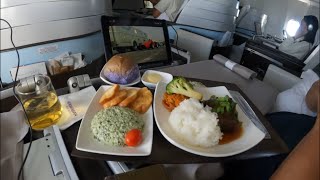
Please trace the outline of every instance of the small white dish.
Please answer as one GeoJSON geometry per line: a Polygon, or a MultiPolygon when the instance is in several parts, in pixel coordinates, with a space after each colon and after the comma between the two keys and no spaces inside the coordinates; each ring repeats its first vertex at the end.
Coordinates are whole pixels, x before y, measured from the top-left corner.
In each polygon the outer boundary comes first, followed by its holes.
{"type": "MultiPolygon", "coordinates": [[[[106,66],[106,64],[102,69],[100,73],[100,79],[106,83],[110,85],[113,85],[118,83],[114,83],[108,80],[108,78],[104,76],[103,72],[106,66]]],[[[141,76],[139,72],[139,75],[137,79],[132,82],[128,84],[119,84],[120,86],[125,87],[132,86],[138,84],[141,80],[141,76]]]]}
{"type": "Polygon", "coordinates": [[[171,74],[163,72],[152,70],[147,70],[143,75],[141,79],[143,84],[149,88],[151,89],[155,89],[157,84],[158,83],[153,83],[146,81],[146,77],[150,74],[152,73],[157,74],[161,76],[161,78],[160,82],[166,83],[170,83],[168,82],[172,81],[173,77],[171,74]]]}
{"type": "MultiPolygon", "coordinates": [[[[95,153],[112,155],[125,156],[147,156],[151,154],[153,137],[153,111],[151,105],[146,113],[142,114],[142,119],[144,120],[145,124],[142,134],[143,134],[143,140],[141,144],[136,147],[132,147],[124,146],[123,147],[117,146],[105,145],[101,143],[94,139],[91,130],[91,122],[95,114],[104,108],[98,103],[104,92],[111,86],[105,85],[101,86],[92,100],[85,114],[80,126],[77,137],[76,144],[76,149],[83,151],[95,153]]],[[[135,88],[133,87],[121,87],[126,89],[135,88]]],[[[134,89],[139,89],[138,87],[134,89]]]]}
{"type": "MultiPolygon", "coordinates": [[[[165,138],[172,144],[181,149],[191,153],[203,156],[210,157],[225,157],[235,155],[243,152],[253,147],[263,140],[265,134],[254,125],[251,121],[245,114],[237,104],[236,108],[238,115],[238,119],[242,122],[243,132],[241,137],[229,143],[221,145],[217,145],[208,148],[192,146],[179,139],[169,124],[168,120],[171,113],[166,109],[164,107],[162,103],[163,94],[166,92],[166,84],[161,82],[157,86],[155,91],[153,104],[155,121],[160,131],[165,138]]],[[[205,99],[209,99],[210,96],[213,95],[220,97],[227,95],[232,97],[226,87],[222,86],[218,87],[196,88],[197,91],[202,93],[205,99]]]]}

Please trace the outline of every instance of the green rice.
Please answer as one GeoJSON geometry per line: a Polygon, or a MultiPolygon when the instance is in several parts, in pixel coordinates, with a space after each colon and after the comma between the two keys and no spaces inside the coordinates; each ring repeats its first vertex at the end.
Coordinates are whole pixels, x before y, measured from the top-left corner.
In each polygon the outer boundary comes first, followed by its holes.
{"type": "Polygon", "coordinates": [[[91,129],[95,139],[102,143],[107,145],[120,146],[125,146],[125,133],[133,129],[137,129],[142,130],[144,126],[144,123],[139,114],[133,110],[126,108],[115,106],[114,107],[108,108],[100,111],[96,114],[92,120],[91,125],[91,129]]]}

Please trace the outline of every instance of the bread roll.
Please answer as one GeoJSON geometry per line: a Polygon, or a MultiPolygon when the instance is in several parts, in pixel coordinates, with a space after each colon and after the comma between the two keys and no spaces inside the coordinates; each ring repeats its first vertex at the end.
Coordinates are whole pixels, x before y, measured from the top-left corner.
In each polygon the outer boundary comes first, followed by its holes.
{"type": "Polygon", "coordinates": [[[140,73],[137,64],[136,64],[129,58],[124,56],[118,55],[114,55],[106,64],[106,66],[103,73],[106,78],[110,81],[114,83],[121,84],[128,84],[132,82],[138,78],[140,73]]]}

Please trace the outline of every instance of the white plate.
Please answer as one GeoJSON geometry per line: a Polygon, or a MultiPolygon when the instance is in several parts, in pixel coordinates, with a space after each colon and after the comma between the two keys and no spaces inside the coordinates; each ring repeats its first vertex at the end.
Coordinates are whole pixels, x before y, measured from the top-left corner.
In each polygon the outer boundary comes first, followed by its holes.
{"type": "Polygon", "coordinates": [[[145,78],[148,74],[152,73],[159,74],[161,77],[161,81],[165,83],[170,83],[168,82],[172,81],[173,77],[171,74],[163,72],[152,70],[147,70],[143,75],[141,79],[143,84],[149,88],[151,89],[155,89],[157,84],[158,83],[153,83],[146,81],[145,82],[145,78]]]}
{"type": "MultiPolygon", "coordinates": [[[[259,143],[264,138],[265,134],[255,126],[239,107],[237,104],[236,109],[238,112],[238,117],[242,124],[243,128],[243,132],[242,136],[238,139],[226,144],[221,145],[217,145],[209,148],[204,148],[190,145],[185,143],[177,137],[175,133],[170,126],[168,122],[170,112],[163,107],[162,102],[163,95],[165,92],[166,84],[161,82],[157,86],[155,91],[154,100],[154,115],[156,123],[159,129],[162,134],[169,142],[177,147],[194,154],[210,157],[223,157],[230,156],[241,153],[253,147],[259,143]]],[[[232,97],[224,85],[219,87],[203,88],[196,88],[196,90],[200,92],[204,95],[204,99],[208,99],[212,94],[219,97],[227,95],[232,97]]]]}
{"type": "MultiPolygon", "coordinates": [[[[145,122],[143,133],[143,141],[139,146],[135,147],[130,147],[126,146],[122,147],[105,145],[98,142],[94,139],[91,130],[91,122],[95,114],[104,108],[98,103],[100,98],[107,89],[112,86],[104,85],[106,86],[101,86],[92,100],[86,112],[82,121],[79,129],[76,143],[76,147],[78,150],[90,152],[95,153],[112,155],[125,156],[146,156],[150,155],[152,147],[153,133],[153,116],[152,107],[151,105],[147,112],[142,115],[142,118],[145,122]]],[[[135,87],[124,87],[127,89],[133,88],[135,87]]],[[[139,88],[134,88],[137,89],[139,88]]]]}
{"type": "MultiPolygon", "coordinates": [[[[106,64],[102,69],[100,73],[100,79],[106,83],[110,85],[113,85],[118,83],[114,83],[110,81],[104,76],[103,71],[106,66],[106,64]]],[[[125,87],[132,86],[139,83],[141,80],[141,76],[139,72],[139,75],[137,79],[132,82],[128,84],[119,84],[120,86],[125,87]]]]}

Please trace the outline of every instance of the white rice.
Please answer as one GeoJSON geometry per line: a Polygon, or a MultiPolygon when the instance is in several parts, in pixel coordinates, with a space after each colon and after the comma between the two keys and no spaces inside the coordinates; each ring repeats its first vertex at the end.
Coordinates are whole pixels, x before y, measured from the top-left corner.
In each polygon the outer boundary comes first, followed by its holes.
{"type": "Polygon", "coordinates": [[[182,140],[189,144],[194,146],[207,147],[211,147],[218,144],[223,135],[218,124],[218,116],[216,113],[209,111],[212,109],[208,107],[204,107],[197,99],[190,98],[190,99],[182,101],[180,105],[173,110],[169,118],[169,123],[172,128],[178,137],[182,140]]]}

